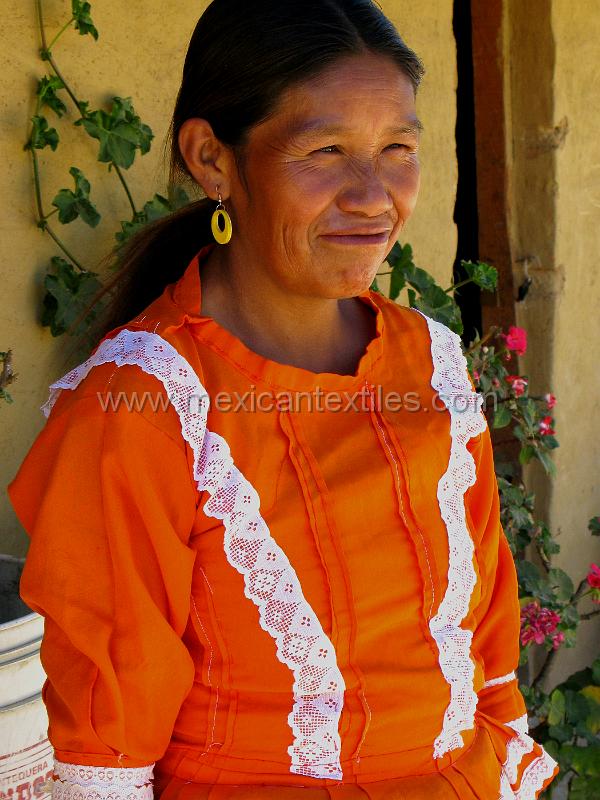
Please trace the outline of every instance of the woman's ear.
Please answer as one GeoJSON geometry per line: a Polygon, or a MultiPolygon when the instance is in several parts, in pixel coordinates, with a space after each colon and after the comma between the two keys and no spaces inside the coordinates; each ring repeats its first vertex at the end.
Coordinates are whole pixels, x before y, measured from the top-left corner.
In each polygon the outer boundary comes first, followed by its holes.
{"type": "Polygon", "coordinates": [[[217,188],[223,199],[227,199],[231,192],[231,169],[235,166],[235,162],[229,149],[218,140],[209,122],[200,118],[190,118],[183,123],[179,131],[178,144],[182,156],[192,177],[202,188],[207,196],[213,199],[218,200],[217,188]]]}

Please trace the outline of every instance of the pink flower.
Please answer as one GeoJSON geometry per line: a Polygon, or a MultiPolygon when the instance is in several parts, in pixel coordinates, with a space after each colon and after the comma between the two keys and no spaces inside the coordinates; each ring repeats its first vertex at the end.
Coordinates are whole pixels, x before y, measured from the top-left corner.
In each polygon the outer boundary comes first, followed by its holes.
{"type": "Polygon", "coordinates": [[[505,379],[510,385],[516,397],[523,395],[527,386],[527,379],[517,375],[507,375],[505,379]]]}
{"type": "Polygon", "coordinates": [[[587,576],[587,581],[590,587],[600,589],[600,566],[596,564],[591,564],[589,572],[587,576]]]}
{"type": "Polygon", "coordinates": [[[541,435],[553,435],[555,432],[553,428],[551,427],[553,419],[551,416],[545,416],[539,423],[539,430],[541,435]]]}
{"type": "Polygon", "coordinates": [[[564,632],[560,631],[553,635],[552,640],[552,646],[554,650],[558,649],[564,641],[565,637],[564,632]]]}
{"type": "Polygon", "coordinates": [[[507,334],[502,334],[503,338],[504,338],[507,349],[513,351],[518,355],[522,355],[526,352],[527,344],[527,335],[525,329],[515,326],[510,326],[507,334]]]}
{"type": "Polygon", "coordinates": [[[498,388],[500,386],[500,382],[498,378],[497,377],[493,377],[491,382],[494,387],[494,388],[498,388]]]}
{"type": "MultiPolygon", "coordinates": [[[[546,641],[546,637],[554,633],[561,620],[560,614],[548,608],[541,607],[537,601],[534,601],[525,606],[521,611],[521,630],[520,641],[524,647],[533,642],[540,645],[546,641]]],[[[558,647],[564,638],[564,633],[562,637],[556,646],[558,647]]],[[[558,632],[552,640],[554,645],[554,638],[561,632],[558,632]]]]}
{"type": "Polygon", "coordinates": [[[475,381],[479,381],[480,377],[480,373],[476,370],[473,370],[473,377],[475,381]]]}
{"type": "Polygon", "coordinates": [[[556,402],[556,397],[552,394],[550,393],[543,395],[547,405],[547,409],[551,409],[555,406],[556,402]]]}

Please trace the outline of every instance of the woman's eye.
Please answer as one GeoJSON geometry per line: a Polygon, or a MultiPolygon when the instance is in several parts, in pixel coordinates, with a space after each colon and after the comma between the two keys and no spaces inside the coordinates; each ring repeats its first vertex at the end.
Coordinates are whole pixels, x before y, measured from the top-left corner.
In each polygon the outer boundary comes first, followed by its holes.
{"type": "Polygon", "coordinates": [[[330,145],[322,148],[320,148],[315,152],[322,152],[329,153],[338,151],[338,146],[334,145],[330,145]]]}
{"type": "Polygon", "coordinates": [[[410,149],[408,145],[397,143],[393,143],[389,145],[386,149],[410,149]]]}

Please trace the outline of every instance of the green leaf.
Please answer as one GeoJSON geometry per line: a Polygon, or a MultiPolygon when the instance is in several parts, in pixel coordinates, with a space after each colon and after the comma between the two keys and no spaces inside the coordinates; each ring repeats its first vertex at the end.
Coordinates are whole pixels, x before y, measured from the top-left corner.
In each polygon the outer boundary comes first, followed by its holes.
{"type": "Polygon", "coordinates": [[[461,261],[461,265],[465,270],[468,277],[477,285],[481,288],[487,291],[494,291],[497,286],[498,273],[496,268],[483,262],[461,261]]]}
{"type": "Polygon", "coordinates": [[[574,592],[574,586],[572,580],[566,572],[559,568],[550,568],[548,575],[549,581],[555,592],[558,599],[563,602],[567,602],[570,601],[574,592]]]}
{"type": "Polygon", "coordinates": [[[600,686],[595,686],[591,685],[585,687],[581,690],[581,694],[588,700],[589,713],[585,720],[586,725],[593,734],[598,734],[600,731],[600,686]]]}
{"type": "Polygon", "coordinates": [[[73,166],[69,171],[75,182],[75,191],[62,188],[52,201],[52,205],[59,209],[59,221],[64,224],[68,224],[79,217],[91,227],[96,227],[101,219],[100,215],[89,199],[90,185],[81,170],[73,166]]]}
{"type": "Polygon", "coordinates": [[[568,605],[564,607],[561,613],[562,618],[562,622],[566,625],[571,627],[575,627],[579,624],[580,616],[575,605],[568,605]]]}
{"type": "Polygon", "coordinates": [[[406,279],[409,284],[422,293],[435,284],[433,277],[426,271],[412,264],[410,268],[406,270],[406,279]]]}
{"type": "Polygon", "coordinates": [[[56,76],[46,76],[39,80],[36,94],[40,99],[40,108],[47,106],[52,109],[60,119],[67,110],[66,106],[56,93],[59,90],[65,88],[62,80],[56,76]]]}
{"type": "Polygon", "coordinates": [[[97,139],[100,144],[98,160],[104,163],[112,163],[127,170],[133,163],[137,148],[143,155],[149,151],[153,134],[150,128],[142,122],[135,112],[130,98],[114,97],[109,111],[99,110],[88,112],[83,119],[77,121],[75,125],[82,125],[91,137],[97,139]]]}
{"type": "Polygon", "coordinates": [[[573,724],[580,722],[585,722],[590,715],[591,711],[591,704],[587,697],[580,692],[569,690],[565,690],[565,714],[568,721],[573,724]]]}
{"type": "Polygon", "coordinates": [[[600,777],[600,744],[592,745],[585,747],[580,747],[573,745],[566,744],[561,747],[561,757],[565,759],[580,776],[593,777],[595,778],[600,777]]]}
{"type": "Polygon", "coordinates": [[[569,790],[569,800],[598,800],[600,797],[600,778],[592,777],[585,777],[576,775],[570,785],[569,790]]]}
{"type": "Polygon", "coordinates": [[[404,288],[406,272],[414,268],[412,252],[412,248],[409,243],[403,246],[397,241],[388,256],[387,261],[392,269],[390,280],[389,298],[393,300],[397,299],[401,290],[404,288]]]}
{"type": "MultiPolygon", "coordinates": [[[[382,293],[376,278],[374,278],[369,288],[373,291],[377,292],[381,294],[382,293]]],[[[119,235],[118,233],[117,236],[119,235]]]]}
{"type": "Polygon", "coordinates": [[[544,449],[540,448],[536,448],[536,455],[539,460],[542,464],[548,475],[552,477],[556,477],[556,466],[553,461],[549,455],[544,449]]]}
{"type": "Polygon", "coordinates": [[[534,400],[528,397],[520,397],[518,401],[519,408],[527,425],[531,428],[536,425],[539,418],[538,408],[534,400]]]}
{"type": "Polygon", "coordinates": [[[137,214],[135,218],[131,221],[125,221],[121,222],[121,231],[116,233],[115,237],[119,244],[122,244],[134,235],[148,223],[166,216],[176,210],[172,203],[182,201],[180,196],[171,201],[159,194],[155,194],[153,198],[145,204],[143,210],[137,214]]]}
{"type": "MultiPolygon", "coordinates": [[[[47,274],[44,280],[44,285],[46,292],[43,303],[42,325],[50,327],[53,336],[58,336],[64,333],[76,319],[102,285],[97,278],[96,273],[76,271],[70,263],[59,257],[52,257],[51,262],[52,271],[47,274]]],[[[89,324],[96,316],[98,310],[93,310],[84,321],[89,324]]]]}
{"type": "Polygon", "coordinates": [[[548,734],[556,741],[561,744],[565,744],[573,739],[574,732],[572,726],[567,724],[561,724],[559,725],[550,725],[548,729],[548,734]]]}
{"type": "Polygon", "coordinates": [[[528,464],[535,455],[537,451],[536,448],[531,445],[526,445],[522,447],[519,453],[519,462],[522,464],[528,464]]]}
{"type": "Polygon", "coordinates": [[[600,516],[595,516],[589,520],[588,525],[588,530],[593,534],[591,535],[600,536],[600,516]]]}
{"type": "Polygon", "coordinates": [[[597,658],[592,664],[591,668],[592,672],[592,676],[594,684],[600,686],[600,658],[597,658]]]}
{"type": "Polygon", "coordinates": [[[556,689],[550,694],[550,703],[548,715],[548,724],[552,726],[562,725],[565,718],[565,696],[560,690],[556,689]]]}
{"type": "Polygon", "coordinates": [[[537,565],[532,562],[525,560],[517,560],[516,565],[520,585],[526,594],[536,598],[543,604],[551,603],[555,599],[548,580],[537,565]]]}
{"type": "Polygon", "coordinates": [[[443,324],[460,334],[463,330],[462,322],[459,308],[453,299],[448,295],[438,286],[434,284],[425,289],[415,302],[415,307],[420,310],[428,316],[443,324]]]}
{"type": "Polygon", "coordinates": [[[190,198],[184,188],[178,184],[169,187],[169,196],[168,201],[172,210],[174,211],[184,207],[190,203],[190,198]]]}
{"type": "Polygon", "coordinates": [[[91,11],[91,6],[89,2],[83,2],[83,0],[72,0],[72,15],[75,21],[75,28],[79,31],[80,35],[90,35],[96,40],[98,40],[98,32],[92,21],[90,13],[91,11]]]}
{"type": "Polygon", "coordinates": [[[43,149],[48,146],[55,152],[59,142],[59,137],[56,129],[50,128],[45,117],[38,115],[31,118],[33,127],[30,140],[26,148],[31,147],[38,149],[43,149]]]}
{"type": "Polygon", "coordinates": [[[510,423],[512,419],[512,415],[508,405],[504,403],[499,405],[494,414],[493,421],[493,428],[501,428],[505,427],[510,423]]]}

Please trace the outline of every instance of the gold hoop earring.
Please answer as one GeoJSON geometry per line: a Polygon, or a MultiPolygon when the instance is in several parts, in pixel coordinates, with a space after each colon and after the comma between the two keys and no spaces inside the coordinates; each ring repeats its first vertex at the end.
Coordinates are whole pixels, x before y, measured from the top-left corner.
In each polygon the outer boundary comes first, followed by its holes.
{"type": "Polygon", "coordinates": [[[222,198],[219,192],[219,202],[212,216],[211,223],[211,228],[214,239],[219,244],[223,245],[228,243],[232,237],[232,221],[222,202],[222,198]]]}

